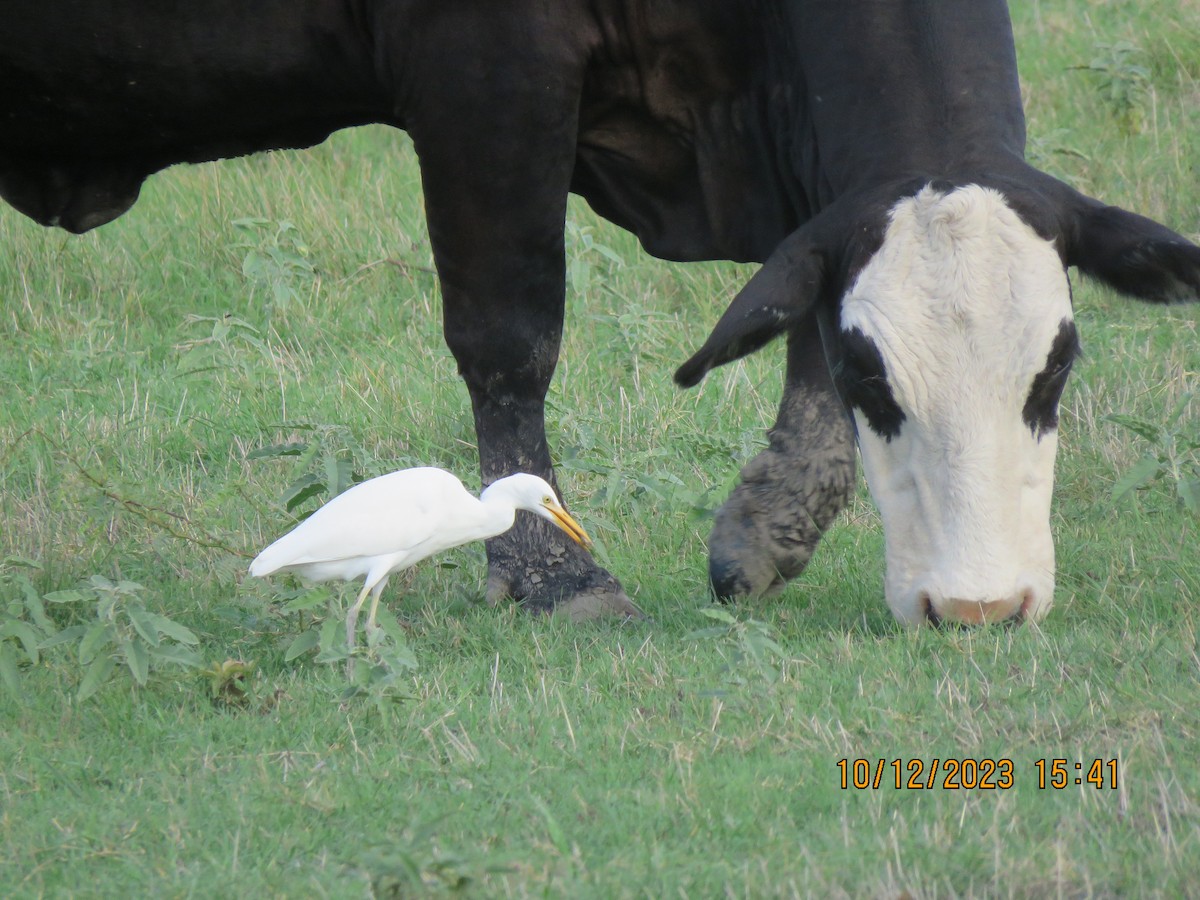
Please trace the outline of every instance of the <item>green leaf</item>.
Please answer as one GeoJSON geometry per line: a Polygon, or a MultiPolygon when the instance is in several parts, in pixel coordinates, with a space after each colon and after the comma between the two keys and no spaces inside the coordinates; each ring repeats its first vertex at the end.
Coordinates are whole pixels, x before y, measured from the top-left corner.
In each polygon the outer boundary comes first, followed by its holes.
{"type": "Polygon", "coordinates": [[[116,659],[109,653],[96,658],[87,669],[78,691],[77,699],[81,702],[91,697],[111,674],[116,665],[116,659]]]}
{"type": "MultiPolygon", "coordinates": [[[[308,470],[316,459],[317,455],[322,449],[322,441],[319,436],[304,448],[292,469],[292,476],[297,477],[308,470]]],[[[313,430],[316,426],[308,426],[313,430]]]]}
{"type": "Polygon", "coordinates": [[[45,611],[44,605],[40,596],[29,579],[21,574],[18,578],[18,583],[24,597],[25,606],[34,621],[44,632],[51,633],[55,630],[45,611]]]}
{"type": "MultiPolygon", "coordinates": [[[[284,281],[277,276],[277,279],[272,282],[272,289],[275,305],[280,306],[286,306],[297,296],[294,290],[284,281]]],[[[287,277],[281,273],[281,277],[287,277]]]]}
{"type": "Polygon", "coordinates": [[[17,567],[30,568],[38,570],[42,569],[41,564],[32,559],[18,555],[9,555],[0,562],[0,567],[17,567]]]}
{"type": "Polygon", "coordinates": [[[565,857],[571,855],[571,847],[564,830],[545,802],[539,797],[534,795],[530,798],[534,806],[545,822],[548,835],[551,841],[561,854],[565,857]]]}
{"type": "Polygon", "coordinates": [[[137,633],[152,647],[157,647],[160,641],[158,631],[152,618],[152,614],[139,605],[131,604],[126,606],[126,612],[137,633]]]}
{"type": "Polygon", "coordinates": [[[766,651],[770,654],[779,658],[785,658],[786,652],[774,639],[761,634],[749,636],[747,642],[749,646],[753,647],[758,655],[762,656],[762,651],[766,651]]]}
{"type": "Polygon", "coordinates": [[[42,641],[39,645],[39,650],[44,650],[57,645],[77,640],[81,636],[87,631],[87,626],[82,624],[67,627],[56,634],[42,641]]]}
{"type": "Polygon", "coordinates": [[[1183,504],[1192,514],[1200,516],[1200,479],[1192,479],[1182,478],[1176,483],[1178,495],[1183,504]]]}
{"type": "Polygon", "coordinates": [[[172,644],[164,643],[149,652],[152,658],[181,665],[187,668],[198,668],[203,664],[203,660],[199,653],[188,648],[172,644]]]}
{"type": "Polygon", "coordinates": [[[414,651],[405,643],[396,643],[391,649],[380,653],[380,657],[394,672],[401,669],[415,671],[420,667],[414,651]]]}
{"type": "Polygon", "coordinates": [[[1116,424],[1130,431],[1135,433],[1149,441],[1156,444],[1160,441],[1162,430],[1159,426],[1147,421],[1132,416],[1121,414],[1111,414],[1103,417],[1103,420],[1116,424]]]}
{"type": "MultiPolygon", "coordinates": [[[[338,700],[339,704],[346,704],[367,692],[364,688],[356,684],[352,683],[345,688],[339,696],[338,700]]],[[[360,680],[356,675],[356,680],[360,680]]]]}
{"type": "Polygon", "coordinates": [[[198,637],[187,627],[161,615],[148,613],[159,633],[180,643],[194,646],[199,643],[198,637]]]}
{"type": "Polygon", "coordinates": [[[346,458],[338,458],[336,466],[336,473],[337,477],[335,489],[335,493],[339,494],[352,487],[355,483],[353,467],[350,459],[346,458]]]}
{"type": "Polygon", "coordinates": [[[44,595],[43,599],[52,603],[69,603],[92,599],[92,595],[78,590],[65,590],[48,593],[44,595]]]}
{"type": "Polygon", "coordinates": [[[602,244],[594,243],[591,248],[611,262],[619,266],[623,266],[625,261],[620,255],[610,248],[602,244]]]}
{"type": "MultiPolygon", "coordinates": [[[[320,649],[314,659],[315,662],[323,664],[342,662],[351,656],[347,646],[343,643],[320,649]]],[[[361,671],[366,671],[368,667],[360,667],[361,671]]]]}
{"type": "Polygon", "coordinates": [[[332,595],[329,589],[324,587],[317,587],[302,592],[282,607],[283,612],[296,612],[308,610],[326,604],[332,595]]]}
{"type": "Polygon", "coordinates": [[[1195,392],[1187,391],[1182,394],[1169,415],[1167,420],[1171,425],[1175,425],[1180,419],[1191,403],[1195,396],[1195,392]]]}
{"type": "Polygon", "coordinates": [[[1161,464],[1156,457],[1147,455],[1132,466],[1113,486],[1111,496],[1113,501],[1118,501],[1131,492],[1148,484],[1160,475],[1161,464]]]}
{"type": "Polygon", "coordinates": [[[131,640],[124,643],[123,647],[126,664],[135,680],[139,686],[144,686],[148,678],[149,670],[149,654],[146,646],[135,640],[131,640]]]}
{"type": "Polygon", "coordinates": [[[242,274],[249,281],[261,283],[269,282],[276,271],[276,267],[273,261],[268,256],[257,250],[250,250],[243,259],[242,268],[242,274]]]}
{"type": "Polygon", "coordinates": [[[320,651],[316,658],[318,662],[335,662],[345,659],[349,656],[348,648],[344,642],[344,623],[338,619],[332,617],[325,620],[319,630],[319,639],[318,644],[320,651]]]}
{"type": "Polygon", "coordinates": [[[88,579],[93,588],[99,591],[106,592],[114,592],[117,586],[111,581],[105,577],[98,574],[94,574],[88,579]]]}
{"type": "Polygon", "coordinates": [[[97,622],[91,626],[80,642],[79,647],[79,660],[82,665],[88,665],[95,657],[98,651],[114,638],[113,626],[107,622],[97,622]]]}
{"type": "Polygon", "coordinates": [[[323,456],[322,460],[325,484],[329,491],[331,496],[335,496],[341,492],[340,461],[336,454],[326,452],[323,456]]]}
{"type": "Polygon", "coordinates": [[[314,629],[310,629],[297,636],[290,644],[285,653],[285,661],[289,662],[317,647],[320,640],[320,635],[318,631],[314,629]]]}
{"type": "Polygon", "coordinates": [[[319,494],[326,489],[325,483],[315,475],[307,474],[295,480],[284,493],[282,498],[286,509],[290,512],[310,498],[319,494]]]}
{"type": "Polygon", "coordinates": [[[17,638],[23,646],[31,662],[35,664],[38,662],[38,637],[36,631],[27,623],[20,620],[11,620],[4,625],[0,635],[6,633],[17,638]]]}
{"type": "Polygon", "coordinates": [[[11,694],[16,699],[21,699],[23,695],[17,664],[8,642],[0,641],[0,679],[11,694]]]}
{"type": "Polygon", "coordinates": [[[271,445],[254,450],[247,454],[246,459],[249,460],[265,458],[273,458],[283,456],[298,456],[309,447],[304,442],[289,442],[271,445]]]}
{"type": "Polygon", "coordinates": [[[731,625],[736,624],[736,618],[726,610],[718,607],[709,607],[699,610],[700,614],[712,619],[731,625]]]}

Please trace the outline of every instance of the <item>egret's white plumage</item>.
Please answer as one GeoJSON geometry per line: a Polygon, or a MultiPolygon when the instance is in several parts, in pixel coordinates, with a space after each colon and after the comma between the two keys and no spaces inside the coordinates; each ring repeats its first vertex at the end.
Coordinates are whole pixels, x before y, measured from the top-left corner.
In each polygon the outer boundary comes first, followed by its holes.
{"type": "Polygon", "coordinates": [[[398,471],[363,482],[332,499],[290,532],[263,550],[250,565],[249,574],[258,577],[289,570],[314,581],[364,579],[363,587],[347,617],[347,644],[352,649],[358,614],[368,593],[373,597],[367,627],[374,627],[379,598],[391,574],[409,567],[430,555],[473,541],[493,537],[512,527],[517,509],[525,509],[549,520],[585,547],[591,543],[585,531],[558,502],[552,488],[542,477],[521,473],[497,480],[475,498],[452,473],[436,468],[422,467],[398,471]]]}

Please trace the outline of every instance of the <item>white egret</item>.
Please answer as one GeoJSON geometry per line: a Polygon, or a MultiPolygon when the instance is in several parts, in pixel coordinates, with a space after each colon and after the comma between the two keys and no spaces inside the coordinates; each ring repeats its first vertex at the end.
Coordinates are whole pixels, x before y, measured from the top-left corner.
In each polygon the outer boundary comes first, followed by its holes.
{"type": "Polygon", "coordinates": [[[379,597],[391,574],[409,567],[431,555],[472,541],[497,536],[512,528],[517,509],[528,510],[555,524],[584,547],[592,543],[586,532],[559,503],[551,486],[540,477],[521,472],[495,481],[476,499],[453,474],[431,466],[401,470],[365,481],[335,497],[291,531],[263,550],[250,565],[249,574],[258,577],[291,570],[313,581],[364,579],[363,587],[347,616],[347,647],[353,650],[357,617],[368,593],[372,596],[367,628],[374,629],[379,597]]]}

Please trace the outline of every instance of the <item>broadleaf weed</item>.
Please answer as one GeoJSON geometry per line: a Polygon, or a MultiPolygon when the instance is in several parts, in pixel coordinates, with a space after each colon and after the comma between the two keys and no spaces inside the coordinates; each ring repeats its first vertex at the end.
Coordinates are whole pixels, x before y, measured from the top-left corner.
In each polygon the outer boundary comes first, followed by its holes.
{"type": "Polygon", "coordinates": [[[84,671],[77,693],[77,700],[88,700],[105,682],[122,663],[137,686],[146,685],[152,672],[164,664],[173,664],[198,669],[202,660],[194,648],[200,641],[191,630],[165,616],[147,609],[142,595],[146,589],[138,583],[125,580],[112,581],[100,575],[93,575],[86,584],[76,589],[52,592],[41,598],[49,603],[79,605],[94,612],[92,620],[65,628],[41,642],[39,649],[75,643],[78,660],[84,671]]]}
{"type": "Polygon", "coordinates": [[[1194,392],[1186,392],[1161,424],[1126,414],[1111,414],[1103,418],[1140,437],[1150,445],[1139,459],[1113,485],[1111,497],[1117,503],[1135,491],[1149,487],[1158,481],[1169,481],[1174,485],[1176,494],[1183,506],[1195,515],[1200,516],[1200,434],[1188,430],[1189,421],[1185,415],[1195,396],[1194,392]]]}
{"type": "Polygon", "coordinates": [[[725,661],[724,670],[730,683],[739,686],[756,684],[774,685],[781,676],[781,664],[788,654],[775,639],[770,626],[753,618],[739,619],[721,606],[699,609],[699,613],[718,624],[692,631],[686,639],[714,641],[718,652],[725,661]]]}
{"type": "Polygon", "coordinates": [[[19,673],[20,665],[37,665],[40,659],[40,644],[56,634],[56,628],[46,613],[42,599],[28,575],[21,568],[41,568],[32,561],[11,556],[0,564],[0,586],[3,590],[3,599],[0,608],[0,681],[15,698],[23,697],[19,673]]]}
{"type": "Polygon", "coordinates": [[[310,251],[295,225],[288,221],[273,222],[261,217],[247,217],[236,220],[232,223],[242,236],[234,245],[246,251],[241,266],[242,274],[253,288],[266,290],[275,306],[284,307],[297,299],[299,286],[316,281],[317,270],[309,258],[310,251]]]}
{"type": "Polygon", "coordinates": [[[1088,65],[1073,67],[1093,73],[1098,77],[1098,86],[1107,105],[1113,113],[1122,132],[1127,135],[1140,134],[1145,128],[1146,111],[1151,85],[1149,68],[1140,62],[1145,54],[1139,46],[1126,40],[1111,43],[1099,42],[1094,46],[1096,54],[1088,65]]]}

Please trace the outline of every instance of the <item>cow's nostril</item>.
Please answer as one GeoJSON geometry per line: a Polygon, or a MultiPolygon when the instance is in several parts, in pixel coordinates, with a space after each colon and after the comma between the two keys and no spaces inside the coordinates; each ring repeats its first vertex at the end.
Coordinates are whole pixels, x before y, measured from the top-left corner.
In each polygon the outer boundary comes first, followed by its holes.
{"type": "Polygon", "coordinates": [[[1036,599],[1033,587],[1026,587],[1020,593],[1021,601],[1019,607],[1010,618],[1018,622],[1023,622],[1030,617],[1030,612],[1035,605],[1036,599]]]}
{"type": "Polygon", "coordinates": [[[932,626],[938,627],[943,624],[943,620],[941,616],[933,606],[931,595],[926,591],[919,591],[918,598],[919,609],[921,609],[926,620],[932,626]]]}
{"type": "Polygon", "coordinates": [[[1032,603],[1032,592],[1023,592],[1004,600],[986,601],[967,600],[959,598],[925,598],[923,591],[919,598],[923,604],[927,604],[925,616],[930,623],[941,625],[955,625],[967,627],[1016,623],[1023,621],[1026,605],[1032,603]]]}

